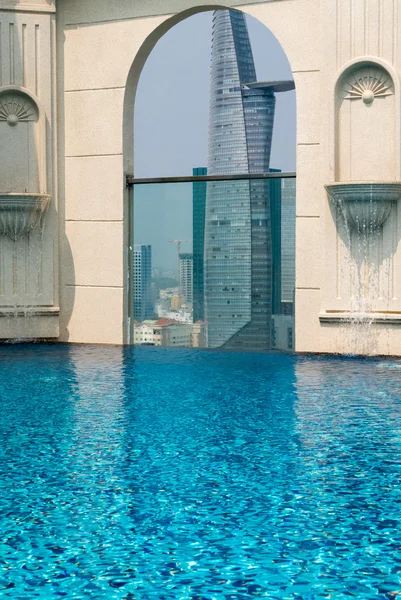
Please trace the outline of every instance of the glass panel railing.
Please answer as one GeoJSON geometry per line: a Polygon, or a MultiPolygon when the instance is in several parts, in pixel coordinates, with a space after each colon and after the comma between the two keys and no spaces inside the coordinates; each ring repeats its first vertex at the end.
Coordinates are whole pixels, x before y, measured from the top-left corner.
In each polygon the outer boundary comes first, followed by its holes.
{"type": "Polygon", "coordinates": [[[132,340],[135,345],[174,346],[231,350],[267,351],[276,350],[290,351],[294,349],[295,227],[295,177],[276,178],[156,183],[140,183],[132,185],[133,213],[133,241],[131,261],[131,322],[132,340]]]}

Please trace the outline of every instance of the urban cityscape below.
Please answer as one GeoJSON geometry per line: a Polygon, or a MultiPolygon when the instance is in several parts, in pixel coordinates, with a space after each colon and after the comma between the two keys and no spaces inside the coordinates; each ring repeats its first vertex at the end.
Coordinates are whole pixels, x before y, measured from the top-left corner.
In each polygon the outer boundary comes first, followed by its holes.
{"type": "MultiPolygon", "coordinates": [[[[175,268],[167,269],[152,262],[152,245],[148,243],[135,243],[133,263],[134,344],[141,345],[269,351],[274,350],[292,351],[294,344],[295,231],[295,178],[279,178],[280,169],[270,167],[276,95],[294,89],[293,81],[258,82],[245,17],[238,11],[220,10],[214,13],[213,19],[209,124],[209,149],[207,166],[193,168],[193,176],[277,173],[275,178],[208,181],[195,181],[191,184],[174,184],[181,187],[176,197],[184,197],[185,208],[166,219],[157,243],[167,255],[173,247],[176,254],[175,268]],[[177,239],[170,224],[182,220],[181,239],[177,239]]],[[[142,232],[150,229],[150,223],[145,227],[140,215],[140,204],[152,205],[152,197],[172,196],[165,191],[173,184],[159,183],[150,195],[147,185],[134,185],[135,241],[145,242],[142,232]]],[[[168,199],[162,210],[169,212],[168,199]]],[[[148,210],[150,220],[153,212],[148,210]]]]}

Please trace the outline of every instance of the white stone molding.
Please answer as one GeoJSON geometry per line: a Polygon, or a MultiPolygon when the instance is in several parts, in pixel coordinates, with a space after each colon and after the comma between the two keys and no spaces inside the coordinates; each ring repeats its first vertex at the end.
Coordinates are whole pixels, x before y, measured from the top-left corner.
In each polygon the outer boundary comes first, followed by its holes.
{"type": "Polygon", "coordinates": [[[43,306],[35,307],[29,307],[17,306],[15,307],[0,307],[0,319],[5,318],[13,317],[14,318],[18,317],[27,318],[37,317],[58,316],[60,312],[60,307],[47,307],[43,306]]]}
{"type": "MultiPolygon", "coordinates": [[[[354,324],[361,317],[360,313],[348,311],[327,311],[319,314],[319,319],[321,323],[330,324],[350,325],[354,324]]],[[[375,312],[369,313],[369,323],[373,325],[400,326],[401,324],[401,313],[388,314],[377,311],[375,312]]]]}
{"type": "Polygon", "coordinates": [[[23,12],[28,13],[47,13],[51,14],[56,12],[55,0],[0,0],[0,11],[9,11],[13,13],[23,12]]]}
{"type": "MultiPolygon", "coordinates": [[[[369,101],[364,103],[366,108],[375,106],[374,99],[390,95],[394,95],[395,99],[395,104],[393,133],[395,137],[394,151],[395,171],[394,181],[401,181],[401,93],[399,77],[392,64],[378,56],[366,55],[351,60],[345,63],[335,76],[333,83],[333,91],[329,108],[330,128],[329,140],[331,146],[329,152],[330,180],[333,182],[338,180],[336,171],[337,155],[336,157],[338,139],[337,124],[337,114],[338,102],[344,100],[348,100],[353,104],[354,102],[349,98],[351,89],[350,83],[359,72],[362,77],[367,75],[366,71],[370,71],[374,74],[385,73],[391,80],[388,82],[389,88],[384,94],[375,94],[373,99],[371,94],[365,94],[365,100],[369,101]]],[[[362,99],[364,89],[361,96],[355,96],[362,99]]]]}

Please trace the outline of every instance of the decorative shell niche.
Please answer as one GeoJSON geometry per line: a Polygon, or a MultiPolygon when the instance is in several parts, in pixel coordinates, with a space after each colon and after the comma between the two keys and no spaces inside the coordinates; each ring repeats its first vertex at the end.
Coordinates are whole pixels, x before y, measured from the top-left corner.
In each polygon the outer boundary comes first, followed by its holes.
{"type": "Polygon", "coordinates": [[[40,166],[42,158],[38,107],[30,96],[18,89],[0,88],[0,128],[1,150],[0,173],[0,193],[11,192],[17,193],[24,192],[32,192],[41,193],[40,166]]]}
{"type": "Polygon", "coordinates": [[[0,138],[1,142],[0,159],[0,234],[6,235],[15,241],[36,227],[48,205],[50,197],[45,193],[46,172],[45,159],[45,141],[37,103],[28,93],[20,88],[8,86],[0,90],[0,138]]]}
{"type": "Polygon", "coordinates": [[[387,70],[379,64],[363,61],[351,66],[340,78],[336,86],[335,113],[335,139],[335,181],[340,182],[367,181],[393,181],[397,179],[397,158],[399,154],[396,148],[396,99],[393,79],[387,70]]]}

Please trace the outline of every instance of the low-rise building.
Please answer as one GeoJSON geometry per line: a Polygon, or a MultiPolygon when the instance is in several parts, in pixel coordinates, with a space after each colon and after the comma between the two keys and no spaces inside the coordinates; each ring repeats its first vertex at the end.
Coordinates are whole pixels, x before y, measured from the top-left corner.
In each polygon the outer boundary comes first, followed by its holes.
{"type": "Polygon", "coordinates": [[[171,298],[171,307],[173,310],[177,310],[181,308],[186,302],[186,300],[184,296],[182,295],[173,295],[171,298]]]}
{"type": "Polygon", "coordinates": [[[161,346],[161,336],[160,327],[156,327],[157,320],[146,320],[142,322],[135,321],[134,328],[134,345],[144,345],[161,346]]]}
{"type": "Polygon", "coordinates": [[[180,347],[192,347],[192,324],[186,324],[182,323],[172,322],[167,325],[164,330],[165,334],[164,343],[163,345],[173,347],[173,346],[180,347]]]}
{"type": "Polygon", "coordinates": [[[159,306],[157,308],[157,313],[159,318],[164,318],[178,322],[188,324],[192,324],[192,312],[189,311],[184,307],[178,310],[165,310],[159,306]]]}
{"type": "Polygon", "coordinates": [[[176,321],[165,318],[155,320],[147,320],[140,323],[135,321],[134,330],[134,345],[170,346],[192,347],[192,324],[180,323],[176,321]]]}

